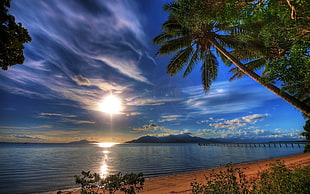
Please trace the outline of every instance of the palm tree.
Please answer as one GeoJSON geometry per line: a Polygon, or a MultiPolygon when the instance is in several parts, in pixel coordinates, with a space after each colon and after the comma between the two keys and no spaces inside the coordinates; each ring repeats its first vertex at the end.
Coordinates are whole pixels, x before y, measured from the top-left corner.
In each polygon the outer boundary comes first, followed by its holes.
{"type": "Polygon", "coordinates": [[[183,8],[176,2],[165,5],[165,10],[169,12],[169,19],[162,25],[163,29],[162,33],[153,39],[154,44],[162,45],[161,46],[156,54],[165,55],[176,53],[170,61],[167,67],[167,74],[174,75],[186,66],[187,66],[183,76],[187,76],[197,64],[202,62],[201,68],[202,74],[202,83],[206,93],[209,89],[213,80],[215,80],[217,75],[218,65],[216,58],[211,48],[215,48],[217,52],[239,68],[242,72],[291,104],[308,116],[310,116],[310,108],[306,105],[287,93],[283,92],[275,86],[269,83],[264,83],[263,79],[257,74],[249,69],[224,48],[233,49],[239,45],[245,43],[240,39],[237,38],[233,32],[237,32],[233,26],[222,23],[222,24],[216,21],[210,22],[200,22],[183,25],[178,18],[177,11],[183,8]]]}
{"type": "MultiPolygon", "coordinates": [[[[203,38],[204,34],[196,34],[180,25],[176,19],[171,15],[168,20],[163,25],[164,32],[159,35],[152,40],[156,44],[162,45],[158,50],[157,54],[164,55],[171,54],[177,52],[171,59],[167,67],[167,73],[170,75],[174,75],[186,66],[186,69],[183,75],[184,78],[192,71],[195,66],[202,61],[202,64],[200,69],[202,73],[202,83],[205,91],[208,91],[211,85],[212,81],[216,79],[217,75],[218,67],[218,63],[214,54],[210,48],[211,44],[203,38]]],[[[207,24],[204,26],[206,30],[214,27],[217,24],[207,24]]]]}

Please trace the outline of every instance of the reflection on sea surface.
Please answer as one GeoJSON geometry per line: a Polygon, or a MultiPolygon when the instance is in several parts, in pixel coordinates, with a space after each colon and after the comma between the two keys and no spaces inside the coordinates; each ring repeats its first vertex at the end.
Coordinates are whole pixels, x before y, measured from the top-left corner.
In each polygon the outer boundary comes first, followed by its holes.
{"type": "Polygon", "coordinates": [[[100,177],[102,178],[106,178],[109,173],[109,166],[108,164],[109,160],[110,148],[114,146],[117,143],[98,143],[98,146],[102,148],[103,148],[102,154],[103,154],[101,167],[100,168],[100,177]]]}

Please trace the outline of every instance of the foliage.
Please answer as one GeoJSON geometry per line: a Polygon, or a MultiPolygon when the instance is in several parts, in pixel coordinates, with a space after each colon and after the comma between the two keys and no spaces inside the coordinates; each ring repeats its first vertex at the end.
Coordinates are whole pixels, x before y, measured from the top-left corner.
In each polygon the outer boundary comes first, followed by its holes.
{"type": "Polygon", "coordinates": [[[280,193],[295,193],[297,194],[310,193],[310,167],[309,165],[305,167],[292,170],[288,169],[280,160],[275,163],[269,164],[270,168],[260,173],[257,179],[250,182],[247,179],[244,173],[238,168],[233,169],[232,167],[228,167],[225,171],[221,171],[218,173],[212,173],[210,177],[206,177],[206,184],[199,183],[195,181],[191,183],[192,189],[192,193],[198,194],[215,193],[244,193],[242,194],[250,193],[257,194],[280,193]]]}
{"type": "Polygon", "coordinates": [[[138,192],[143,189],[144,184],[144,180],[143,175],[142,173],[137,174],[133,173],[123,175],[119,172],[118,174],[108,176],[108,177],[101,179],[99,175],[99,174],[82,171],[81,175],[75,175],[75,179],[76,183],[81,185],[81,194],[95,194],[100,193],[100,189],[104,194],[106,190],[107,191],[111,194],[115,193],[117,191],[121,191],[127,194],[135,194],[137,190],[138,192]]]}
{"type": "Polygon", "coordinates": [[[310,120],[309,118],[306,122],[306,123],[303,128],[304,128],[304,132],[302,133],[300,134],[305,137],[307,141],[307,143],[304,149],[304,152],[310,152],[310,120]]]}
{"type": "Polygon", "coordinates": [[[249,183],[246,178],[245,174],[242,172],[240,168],[232,168],[230,164],[227,169],[225,171],[221,171],[218,173],[214,172],[210,174],[210,177],[206,177],[206,179],[207,183],[205,185],[197,182],[196,181],[191,183],[192,189],[192,193],[196,194],[207,193],[216,193],[221,194],[225,193],[229,194],[250,193],[250,190],[249,183]]]}
{"type": "Polygon", "coordinates": [[[278,161],[276,163],[270,164],[271,169],[263,171],[260,175],[260,177],[254,185],[253,188],[254,188],[253,193],[287,193],[306,194],[310,193],[310,166],[307,166],[301,169],[299,168],[293,171],[287,168],[282,162],[278,161]]]}
{"type": "Polygon", "coordinates": [[[0,20],[1,24],[0,29],[0,66],[3,70],[7,70],[9,66],[23,63],[25,58],[23,52],[24,47],[23,44],[31,41],[31,38],[28,33],[27,29],[23,28],[21,23],[15,24],[15,17],[7,13],[10,6],[10,0],[1,0],[0,5],[0,20]]]}
{"type": "Polygon", "coordinates": [[[229,65],[233,64],[237,66],[230,70],[234,75],[231,79],[241,78],[244,73],[279,96],[300,110],[306,115],[310,116],[310,107],[307,103],[309,88],[309,72],[310,72],[308,53],[309,55],[309,31],[305,21],[307,18],[304,13],[309,10],[301,7],[308,4],[304,1],[300,1],[296,4],[288,6],[287,2],[278,0],[272,1],[267,0],[251,1],[247,1],[227,0],[223,1],[209,0],[176,0],[165,5],[164,10],[169,12],[168,20],[162,25],[163,32],[153,39],[154,44],[162,45],[159,49],[158,54],[163,55],[175,54],[171,59],[167,67],[167,74],[174,75],[186,67],[183,77],[188,75],[197,64],[201,65],[202,79],[202,84],[206,93],[209,89],[212,82],[216,79],[217,75],[218,66],[216,54],[221,57],[224,63],[229,65]],[[255,71],[259,70],[265,68],[264,72],[260,77],[255,71]],[[288,14],[290,9],[294,10],[293,16],[288,14]],[[296,9],[302,10],[300,14],[296,15],[296,9]],[[278,89],[279,82],[282,83],[282,88],[278,89]],[[270,33],[274,28],[278,29],[274,33],[270,33]],[[291,21],[292,16],[297,21],[291,21]],[[270,76],[263,79],[266,74],[270,76]],[[281,70],[277,67],[281,65],[281,70]],[[299,71],[293,71],[297,68],[299,71]],[[293,66],[293,68],[287,68],[293,66]]]}
{"type": "Polygon", "coordinates": [[[258,30],[258,34],[271,57],[266,60],[264,65],[266,74],[266,79],[270,81],[281,85],[281,90],[287,92],[306,104],[310,107],[310,65],[309,50],[310,44],[309,13],[310,2],[306,0],[290,1],[275,0],[273,1],[264,1],[265,6],[261,6],[249,20],[253,23],[257,23],[258,21],[262,24],[258,30]]]}

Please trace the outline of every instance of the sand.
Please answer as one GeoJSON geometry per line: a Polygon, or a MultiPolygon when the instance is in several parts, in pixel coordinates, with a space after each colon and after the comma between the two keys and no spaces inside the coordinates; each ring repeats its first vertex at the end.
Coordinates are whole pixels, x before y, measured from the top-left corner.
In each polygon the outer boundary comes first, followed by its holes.
{"type": "MultiPolygon", "coordinates": [[[[207,176],[214,170],[207,170],[203,171],[200,171],[189,173],[170,176],[154,178],[147,179],[145,182],[145,186],[142,192],[138,193],[145,194],[171,194],[176,193],[180,194],[191,193],[191,188],[190,183],[195,179],[200,182],[204,182],[202,181],[205,180],[205,176],[207,176]]],[[[234,165],[233,168],[239,168],[244,169],[243,171],[249,179],[257,177],[258,173],[268,168],[267,164],[273,163],[277,160],[285,161],[283,162],[288,168],[292,168],[301,167],[306,165],[310,165],[310,153],[301,154],[284,157],[267,160],[248,163],[246,164],[234,165]]],[[[217,171],[223,170],[223,168],[213,169],[217,171]]]]}
{"type": "MultiPolygon", "coordinates": [[[[145,180],[145,185],[143,190],[138,193],[143,194],[186,194],[191,193],[191,188],[190,184],[195,178],[198,182],[202,182],[205,180],[205,176],[207,176],[214,171],[219,171],[225,169],[223,168],[214,169],[194,172],[181,174],[162,177],[154,178],[150,178],[145,180]]],[[[267,164],[274,163],[278,160],[283,161],[285,165],[289,168],[296,168],[305,166],[310,164],[310,153],[304,153],[300,154],[278,158],[248,163],[246,164],[233,165],[233,168],[238,168],[243,169],[243,171],[249,180],[257,177],[258,173],[268,168],[267,164]]],[[[80,193],[79,191],[75,191],[74,194],[80,193]]]]}

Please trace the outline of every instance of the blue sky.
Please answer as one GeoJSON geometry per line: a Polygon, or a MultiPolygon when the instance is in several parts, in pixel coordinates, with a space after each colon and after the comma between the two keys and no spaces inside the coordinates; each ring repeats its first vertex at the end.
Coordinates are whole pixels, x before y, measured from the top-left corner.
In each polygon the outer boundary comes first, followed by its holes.
{"type": "Polygon", "coordinates": [[[269,140],[299,140],[305,121],[298,110],[249,78],[245,78],[231,82],[227,80],[233,75],[227,71],[230,69],[220,62],[218,79],[213,83],[208,94],[203,91],[199,68],[195,69],[187,78],[183,79],[182,74],[171,77],[166,74],[166,66],[170,57],[155,56],[158,47],[152,44],[152,39],[161,32],[161,25],[167,18],[167,14],[162,11],[163,0],[111,0],[99,1],[70,0],[66,1],[58,0],[49,1],[37,0],[12,0],[10,12],[28,30],[33,42],[26,43],[24,51],[26,59],[23,65],[11,66],[8,71],[1,71],[0,91],[1,95],[0,141],[17,142],[67,142],[85,139],[103,142],[122,142],[146,135],[163,135],[187,133],[206,138],[221,138],[254,141],[269,140]],[[103,112],[100,104],[106,96],[112,95],[121,100],[122,111],[113,115],[103,112]]]}

